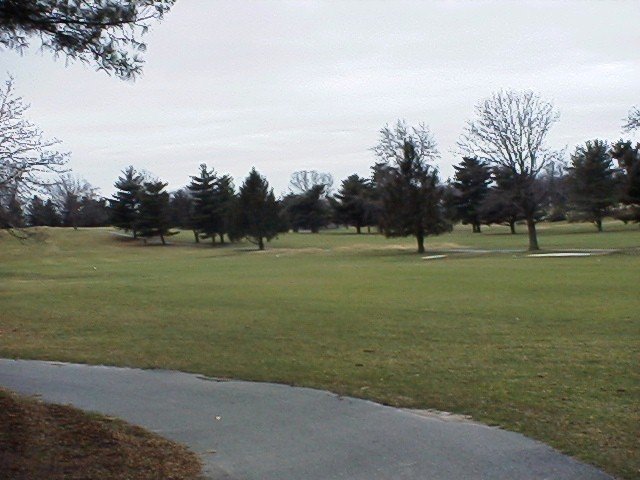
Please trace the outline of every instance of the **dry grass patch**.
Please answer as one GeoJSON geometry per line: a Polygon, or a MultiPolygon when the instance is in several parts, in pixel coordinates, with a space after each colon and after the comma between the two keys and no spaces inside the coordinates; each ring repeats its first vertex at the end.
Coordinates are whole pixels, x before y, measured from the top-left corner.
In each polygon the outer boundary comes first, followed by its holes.
{"type": "Polygon", "coordinates": [[[81,479],[120,480],[134,479],[139,480],[191,480],[200,479],[201,463],[197,456],[185,447],[122,421],[94,414],[89,414],[68,406],[46,404],[31,398],[22,397],[0,389],[0,478],[15,480],[45,479],[50,480],[77,480],[81,479]]]}

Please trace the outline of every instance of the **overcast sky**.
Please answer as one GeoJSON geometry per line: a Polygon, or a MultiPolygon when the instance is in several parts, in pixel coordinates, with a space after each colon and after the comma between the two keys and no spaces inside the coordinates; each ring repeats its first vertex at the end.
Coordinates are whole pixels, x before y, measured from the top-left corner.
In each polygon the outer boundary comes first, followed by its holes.
{"type": "Polygon", "coordinates": [[[63,148],[72,152],[70,167],[108,195],[121,170],[131,164],[169,182],[171,190],[183,186],[203,161],[220,172],[233,174],[238,186],[253,165],[267,177],[277,194],[285,190],[291,172],[304,169],[330,172],[338,182],[353,172],[367,176],[374,159],[369,149],[377,142],[379,128],[400,118],[429,125],[442,153],[439,165],[443,179],[452,174],[455,142],[477,102],[500,88],[532,89],[554,104],[562,116],[552,131],[551,145],[570,148],[591,138],[615,140],[622,136],[621,124],[631,106],[640,104],[640,1],[612,2],[524,2],[276,1],[248,1],[178,0],[172,12],[145,37],[149,46],[143,76],[134,82],[125,82],[78,63],[65,67],[64,59],[53,60],[49,52],[22,55],[0,50],[0,70],[14,74],[17,90],[32,106],[27,116],[50,136],[63,140],[63,148]]]}

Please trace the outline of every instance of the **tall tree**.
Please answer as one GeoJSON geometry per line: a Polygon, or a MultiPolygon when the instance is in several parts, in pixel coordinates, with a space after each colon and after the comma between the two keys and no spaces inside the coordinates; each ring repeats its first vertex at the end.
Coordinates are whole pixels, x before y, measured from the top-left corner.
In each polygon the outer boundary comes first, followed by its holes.
{"type": "Polygon", "coordinates": [[[578,146],[571,158],[571,164],[567,169],[567,178],[570,206],[582,219],[593,222],[599,231],[602,232],[602,220],[616,200],[617,188],[614,170],[608,144],[600,140],[594,140],[593,142],[589,141],[583,146],[578,146]]]}
{"type": "Polygon", "coordinates": [[[454,189],[452,201],[455,207],[455,219],[460,221],[464,224],[471,224],[474,233],[481,233],[481,222],[480,207],[488,192],[491,179],[491,170],[483,161],[470,157],[464,157],[461,163],[453,167],[455,172],[453,185],[454,189]]]}
{"type": "Polygon", "coordinates": [[[170,230],[169,194],[164,190],[167,184],[160,181],[150,181],[144,183],[139,195],[140,201],[138,225],[141,237],[148,238],[159,236],[162,244],[166,244],[165,237],[177,233],[170,230]]]}
{"type": "Polygon", "coordinates": [[[11,202],[25,200],[34,194],[45,194],[49,186],[55,183],[55,178],[61,173],[65,172],[65,165],[68,159],[68,153],[62,153],[55,148],[60,142],[55,139],[47,139],[39,128],[25,118],[25,114],[29,107],[14,91],[13,79],[9,78],[0,89],[0,211],[5,212],[4,224],[9,228],[16,223],[16,219],[12,219],[9,215],[11,202]]]}
{"type": "Polygon", "coordinates": [[[223,229],[223,221],[218,204],[218,199],[216,191],[218,181],[218,177],[213,169],[209,170],[206,164],[201,164],[199,175],[191,177],[191,182],[188,187],[193,197],[193,212],[192,217],[194,228],[197,232],[197,237],[205,239],[210,238],[214,244],[217,236],[223,229]]]}
{"type": "Polygon", "coordinates": [[[532,92],[500,91],[475,106],[475,119],[468,121],[463,134],[458,142],[459,149],[463,154],[476,157],[492,165],[508,169],[513,176],[519,199],[519,206],[527,222],[529,241],[529,250],[539,250],[536,229],[536,213],[539,207],[536,179],[546,166],[559,158],[559,154],[548,148],[545,143],[550,130],[559,117],[552,104],[543,100],[536,94],[532,92]]]}
{"type": "Polygon", "coordinates": [[[129,166],[116,181],[114,185],[117,191],[109,201],[111,214],[111,221],[112,225],[123,230],[132,232],[134,238],[137,238],[140,195],[144,180],[143,176],[136,171],[133,166],[129,166]]]}
{"type": "Polygon", "coordinates": [[[420,254],[424,252],[424,240],[426,236],[439,234],[449,230],[451,226],[444,216],[443,195],[444,191],[439,182],[436,168],[429,164],[439,156],[435,141],[427,127],[422,125],[410,129],[404,121],[399,120],[393,128],[386,126],[381,129],[379,143],[371,149],[380,160],[379,173],[379,186],[382,195],[384,231],[386,236],[415,236],[420,254]]]}
{"type": "Polygon", "coordinates": [[[227,234],[229,236],[233,227],[233,213],[235,210],[236,195],[232,177],[228,175],[223,175],[217,179],[215,190],[215,206],[220,222],[220,228],[218,234],[221,243],[224,244],[224,235],[227,234]]]}
{"type": "Polygon", "coordinates": [[[69,59],[77,59],[83,62],[93,62],[98,69],[125,79],[131,78],[140,73],[143,62],[141,55],[146,49],[146,44],[140,39],[148,30],[153,20],[161,19],[174,4],[176,0],[111,0],[89,1],[49,0],[1,0],[0,5],[0,45],[21,52],[28,47],[32,37],[36,37],[40,42],[42,48],[50,50],[57,54],[62,53],[69,59]]]}
{"type": "Polygon", "coordinates": [[[620,140],[614,144],[610,152],[611,156],[616,160],[623,173],[621,177],[621,193],[620,200],[626,207],[615,216],[625,221],[631,221],[640,222],[640,142],[633,146],[631,141],[620,140]]]}
{"type": "Polygon", "coordinates": [[[337,221],[346,225],[350,225],[355,227],[359,235],[363,226],[375,224],[375,219],[373,214],[374,208],[372,204],[373,188],[369,179],[360,177],[356,174],[354,174],[343,180],[339,191],[335,196],[336,201],[334,205],[337,221]]]}
{"type": "Polygon", "coordinates": [[[236,235],[245,237],[250,241],[258,245],[260,251],[265,249],[264,240],[269,241],[278,234],[280,225],[278,206],[272,189],[270,189],[267,180],[263,177],[253,168],[240,188],[237,207],[237,220],[236,235]]]}

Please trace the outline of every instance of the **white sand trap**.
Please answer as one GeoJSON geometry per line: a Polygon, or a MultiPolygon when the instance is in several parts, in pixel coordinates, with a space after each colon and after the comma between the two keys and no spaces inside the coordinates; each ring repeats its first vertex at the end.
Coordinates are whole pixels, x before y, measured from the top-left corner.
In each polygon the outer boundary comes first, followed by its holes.
{"type": "Polygon", "coordinates": [[[446,255],[429,255],[431,256],[426,256],[422,257],[422,259],[429,260],[440,259],[445,258],[448,256],[446,255]]]}
{"type": "Polygon", "coordinates": [[[529,257],[584,257],[591,256],[591,253],[585,252],[561,252],[557,253],[534,254],[526,255],[529,257]]]}

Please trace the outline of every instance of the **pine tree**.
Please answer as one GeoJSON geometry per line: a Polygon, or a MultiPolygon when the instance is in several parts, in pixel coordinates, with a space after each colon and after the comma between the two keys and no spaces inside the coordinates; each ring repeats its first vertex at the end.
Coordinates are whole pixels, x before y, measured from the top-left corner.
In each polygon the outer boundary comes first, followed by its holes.
{"type": "Polygon", "coordinates": [[[341,187],[339,191],[335,196],[336,201],[334,207],[336,214],[336,218],[339,223],[355,226],[357,234],[361,234],[361,228],[368,225],[375,224],[375,220],[372,214],[374,210],[372,203],[373,192],[373,188],[369,179],[359,177],[356,173],[342,181],[341,187]]]}
{"type": "Polygon", "coordinates": [[[224,236],[225,234],[229,235],[231,233],[233,218],[233,214],[235,207],[236,196],[232,178],[228,175],[219,176],[215,189],[215,207],[220,224],[220,228],[218,234],[220,239],[220,243],[224,243],[224,236]]]}
{"type": "Polygon", "coordinates": [[[139,196],[140,201],[138,225],[139,231],[139,235],[144,238],[150,238],[155,236],[159,236],[163,245],[166,245],[165,236],[172,235],[178,232],[170,232],[169,194],[164,189],[168,184],[160,181],[152,181],[150,182],[145,182],[139,196]]]}
{"type": "Polygon", "coordinates": [[[27,207],[27,221],[30,226],[47,226],[56,227],[61,225],[61,219],[58,213],[55,205],[50,199],[45,202],[39,196],[34,196],[27,207]]]}
{"type": "Polygon", "coordinates": [[[420,254],[424,252],[424,240],[426,236],[439,234],[450,230],[451,226],[445,216],[443,201],[443,189],[439,182],[437,170],[429,164],[430,160],[437,158],[438,154],[434,140],[426,126],[421,125],[410,130],[403,121],[399,121],[393,130],[388,127],[382,128],[380,143],[372,149],[383,162],[376,166],[378,177],[376,181],[381,192],[384,230],[385,236],[415,236],[420,254]]]}
{"type": "Polygon", "coordinates": [[[455,219],[462,221],[463,224],[471,224],[474,233],[481,233],[481,221],[480,208],[489,190],[489,185],[491,177],[491,172],[489,167],[483,162],[474,157],[463,157],[462,162],[458,165],[454,165],[455,173],[453,185],[455,189],[452,201],[455,207],[455,219]]]}
{"type": "Polygon", "coordinates": [[[582,218],[595,224],[598,230],[602,232],[602,220],[616,200],[616,181],[608,144],[602,140],[587,141],[585,145],[577,147],[571,159],[571,166],[567,168],[568,178],[567,177],[569,198],[571,208],[582,218]]]}
{"type": "Polygon", "coordinates": [[[240,188],[237,207],[237,225],[234,236],[244,236],[250,241],[257,244],[260,250],[264,250],[264,240],[269,241],[277,235],[280,226],[279,209],[272,189],[270,189],[267,180],[263,177],[253,168],[240,188]]]}
{"type": "Polygon", "coordinates": [[[217,188],[218,180],[214,170],[209,170],[205,164],[201,164],[199,176],[192,176],[190,185],[188,187],[192,194],[193,198],[193,213],[192,217],[194,229],[197,233],[197,238],[211,238],[214,244],[217,235],[223,230],[222,220],[218,206],[216,188],[217,188]]]}
{"type": "Polygon", "coordinates": [[[118,178],[114,185],[117,190],[112,199],[109,199],[112,225],[123,230],[132,232],[134,238],[137,238],[138,226],[139,193],[142,187],[143,180],[143,176],[137,173],[133,166],[130,166],[122,172],[122,176],[118,178]]]}
{"type": "Polygon", "coordinates": [[[613,158],[616,159],[623,172],[621,176],[621,190],[620,201],[626,206],[616,213],[616,217],[624,221],[631,221],[640,222],[640,142],[634,148],[631,141],[627,141],[619,140],[612,148],[610,153],[613,158]]]}
{"type": "Polygon", "coordinates": [[[479,212],[483,223],[487,225],[495,224],[506,225],[510,227],[511,234],[516,234],[515,226],[517,221],[524,218],[518,205],[517,196],[515,189],[515,179],[509,169],[494,167],[492,170],[492,177],[494,184],[489,190],[480,207],[479,212]]]}

